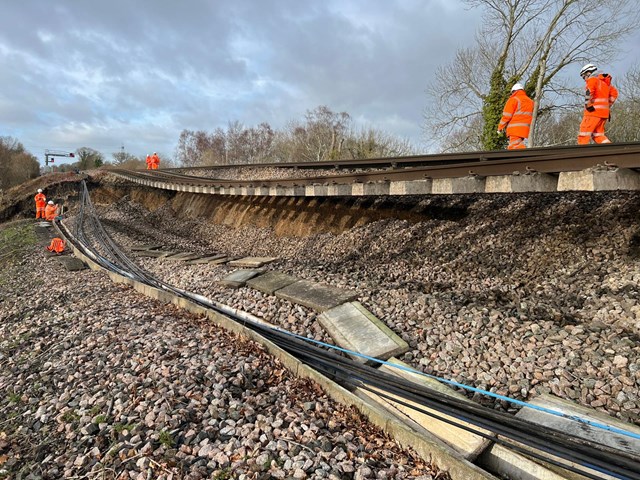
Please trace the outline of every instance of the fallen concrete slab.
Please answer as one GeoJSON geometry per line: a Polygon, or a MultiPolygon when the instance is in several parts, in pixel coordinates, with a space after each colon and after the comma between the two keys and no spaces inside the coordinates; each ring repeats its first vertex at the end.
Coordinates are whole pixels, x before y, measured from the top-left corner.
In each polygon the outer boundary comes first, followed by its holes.
{"type": "Polygon", "coordinates": [[[321,312],[329,309],[341,304],[355,299],[357,295],[356,292],[337,288],[305,280],[301,280],[276,291],[275,296],[285,299],[294,303],[300,304],[321,312]]]}
{"type": "Polygon", "coordinates": [[[257,268],[272,262],[278,258],[276,257],[245,257],[239,259],[228,262],[229,265],[232,266],[252,268],[257,268]]]}
{"type": "MultiPolygon", "coordinates": [[[[358,302],[348,302],[327,310],[317,317],[319,322],[340,347],[360,353],[364,355],[382,360],[405,353],[409,348],[407,343],[358,302]]],[[[360,356],[352,355],[354,360],[364,363],[372,362],[360,356]]]]}
{"type": "Polygon", "coordinates": [[[56,260],[60,263],[69,271],[78,271],[88,268],[80,259],[72,256],[64,255],[62,256],[55,256],[56,260]]]}
{"type": "Polygon", "coordinates": [[[156,250],[161,249],[163,245],[159,244],[149,244],[147,245],[137,246],[131,247],[131,251],[137,251],[156,250]]]}
{"type": "Polygon", "coordinates": [[[188,252],[184,252],[182,253],[178,253],[174,255],[163,257],[167,260],[176,261],[187,261],[197,259],[202,257],[202,254],[188,252]]]}
{"type": "Polygon", "coordinates": [[[279,290],[298,281],[298,279],[282,272],[272,271],[251,279],[246,282],[247,286],[270,295],[279,290]]]}
{"type": "MultiPolygon", "coordinates": [[[[468,460],[473,460],[491,444],[489,440],[481,436],[432,417],[407,406],[384,398],[372,392],[362,389],[363,393],[391,410],[400,412],[452,447],[468,460]]],[[[380,371],[406,379],[456,399],[462,400],[470,403],[474,402],[435,379],[405,370],[382,364],[380,371]]],[[[413,402],[403,399],[403,402],[416,406],[424,410],[435,414],[443,418],[488,434],[492,433],[472,425],[413,402]]],[[[408,365],[393,357],[388,363],[408,368],[408,365]]]]}
{"type": "Polygon", "coordinates": [[[136,252],[136,256],[139,257],[162,258],[168,256],[174,255],[179,252],[172,251],[156,250],[149,250],[147,251],[142,251],[136,252]]]}
{"type": "Polygon", "coordinates": [[[222,285],[233,288],[238,288],[244,286],[247,281],[252,278],[264,272],[264,269],[241,269],[233,272],[217,282],[222,285]]]}
{"type": "Polygon", "coordinates": [[[215,261],[216,260],[225,259],[228,257],[224,254],[214,254],[216,255],[211,255],[205,256],[192,260],[186,261],[185,264],[189,265],[193,265],[211,263],[215,261]]]}

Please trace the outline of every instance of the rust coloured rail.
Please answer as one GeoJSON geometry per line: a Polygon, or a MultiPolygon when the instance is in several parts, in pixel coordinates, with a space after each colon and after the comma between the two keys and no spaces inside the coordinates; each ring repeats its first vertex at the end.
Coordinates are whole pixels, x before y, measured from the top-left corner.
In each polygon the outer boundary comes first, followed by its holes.
{"type": "MultiPolygon", "coordinates": [[[[193,176],[165,170],[142,171],[112,170],[126,176],[149,180],[169,182],[177,184],[194,186],[247,187],[282,187],[316,185],[344,185],[356,183],[452,178],[462,177],[470,175],[487,176],[534,172],[553,174],[570,171],[578,171],[600,166],[634,169],[640,169],[640,143],[632,144],[609,144],[605,146],[576,147],[555,149],[536,149],[538,155],[510,154],[509,158],[487,160],[481,155],[477,155],[472,162],[467,154],[459,156],[457,161],[446,164],[400,168],[367,172],[329,175],[312,177],[279,179],[227,180],[193,176]]],[[[535,150],[531,149],[523,152],[529,153],[535,150]]]]}

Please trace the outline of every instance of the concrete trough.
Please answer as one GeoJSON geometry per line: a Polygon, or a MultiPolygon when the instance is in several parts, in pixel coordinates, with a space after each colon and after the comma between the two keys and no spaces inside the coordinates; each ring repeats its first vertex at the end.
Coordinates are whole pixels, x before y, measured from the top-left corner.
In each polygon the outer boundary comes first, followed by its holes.
{"type": "MultiPolygon", "coordinates": [[[[635,436],[640,435],[640,428],[632,424],[623,422],[606,414],[548,394],[544,394],[529,400],[529,404],[548,410],[559,412],[560,416],[540,410],[529,408],[523,408],[516,415],[517,417],[548,428],[562,431],[576,437],[595,442],[613,449],[619,450],[635,458],[640,458],[640,439],[618,433],[569,418],[574,417],[593,423],[626,431],[635,436]]],[[[585,478],[580,475],[553,465],[547,465],[549,469],[566,478],[574,480],[585,478]]],[[[617,478],[574,464],[569,464],[572,466],[604,479],[610,479],[617,478]]]]}
{"type": "MultiPolygon", "coordinates": [[[[482,436],[450,424],[409,407],[382,397],[361,388],[362,393],[372,398],[394,413],[398,412],[414,421],[432,434],[452,447],[466,459],[473,460],[490,446],[491,442],[482,436]]],[[[379,370],[385,373],[400,377],[453,398],[473,404],[474,402],[435,379],[406,370],[410,366],[393,357],[388,363],[402,368],[398,368],[388,365],[382,365],[379,370]]],[[[489,435],[491,433],[422,405],[417,405],[413,402],[403,399],[403,401],[444,418],[489,435]]]]}

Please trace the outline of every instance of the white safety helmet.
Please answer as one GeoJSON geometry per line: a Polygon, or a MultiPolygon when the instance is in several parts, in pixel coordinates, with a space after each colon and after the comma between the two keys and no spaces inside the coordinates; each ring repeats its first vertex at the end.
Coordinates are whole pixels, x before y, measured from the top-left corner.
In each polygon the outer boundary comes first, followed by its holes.
{"type": "Polygon", "coordinates": [[[37,191],[38,193],[42,193],[43,190],[42,189],[38,189],[37,191]]]}
{"type": "Polygon", "coordinates": [[[583,77],[588,74],[595,72],[598,68],[594,65],[589,63],[583,66],[580,72],[580,76],[583,77]]]}
{"type": "Polygon", "coordinates": [[[524,86],[522,84],[518,83],[515,83],[511,89],[511,93],[512,92],[519,90],[524,90],[524,86]]]}
{"type": "Polygon", "coordinates": [[[51,200],[49,200],[48,203],[49,205],[53,205],[55,203],[51,200]]]}

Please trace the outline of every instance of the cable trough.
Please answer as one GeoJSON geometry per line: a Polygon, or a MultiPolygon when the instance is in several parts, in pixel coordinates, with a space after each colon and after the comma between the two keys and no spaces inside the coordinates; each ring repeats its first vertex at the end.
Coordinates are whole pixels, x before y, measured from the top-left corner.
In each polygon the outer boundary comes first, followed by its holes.
{"type": "MultiPolygon", "coordinates": [[[[597,479],[605,475],[622,479],[640,479],[640,460],[637,456],[594,442],[571,436],[561,431],[549,428],[476,404],[456,399],[419,384],[385,373],[340,354],[341,349],[296,335],[281,328],[252,320],[240,315],[233,309],[165,283],[131,261],[104,229],[91,202],[86,184],[83,180],[80,202],[80,209],[76,220],[74,234],[62,223],[56,224],[73,246],[106,269],[148,285],[168,292],[229,317],[258,333],[298,359],[348,389],[363,388],[425,414],[483,437],[540,461],[560,467],[588,478],[597,479]],[[439,412],[434,414],[426,408],[439,412]]],[[[581,420],[555,411],[555,414],[577,421],[581,420]]],[[[632,438],[639,437],[631,432],[617,432],[632,438]]],[[[606,426],[590,423],[592,427],[605,428],[606,426]]],[[[525,403],[510,399],[515,403],[525,403]]]]}

